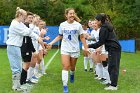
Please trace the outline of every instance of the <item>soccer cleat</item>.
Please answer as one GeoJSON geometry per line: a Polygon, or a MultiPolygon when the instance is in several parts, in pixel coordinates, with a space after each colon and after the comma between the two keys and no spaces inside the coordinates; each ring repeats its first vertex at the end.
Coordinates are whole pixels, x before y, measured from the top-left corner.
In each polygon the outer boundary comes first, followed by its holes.
{"type": "Polygon", "coordinates": [[[68,93],[68,86],[63,86],[63,91],[64,93],[68,93]]]}
{"type": "Polygon", "coordinates": [[[70,75],[70,82],[73,83],[74,81],[74,75],[70,75]]]}
{"type": "Polygon", "coordinates": [[[107,79],[103,78],[100,78],[102,79],[99,81],[103,82],[107,79]]]}
{"type": "Polygon", "coordinates": [[[91,68],[90,67],[89,72],[93,72],[93,68],[91,68]]]}
{"type": "Polygon", "coordinates": [[[34,84],[38,83],[38,78],[34,76],[33,76],[31,80],[31,82],[36,83],[34,84]]]}
{"type": "Polygon", "coordinates": [[[83,70],[86,72],[87,72],[87,69],[83,70]]]}
{"type": "Polygon", "coordinates": [[[103,89],[107,90],[117,90],[119,88],[112,86],[110,86],[103,89]]]}
{"type": "Polygon", "coordinates": [[[36,84],[30,81],[32,80],[27,80],[26,83],[30,85],[36,84]]]}

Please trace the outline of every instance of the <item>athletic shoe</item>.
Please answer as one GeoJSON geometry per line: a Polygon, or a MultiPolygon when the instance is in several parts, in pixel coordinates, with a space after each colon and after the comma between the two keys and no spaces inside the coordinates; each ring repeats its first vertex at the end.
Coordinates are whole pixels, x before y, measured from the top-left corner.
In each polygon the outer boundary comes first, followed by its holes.
{"type": "Polygon", "coordinates": [[[101,80],[101,78],[100,77],[96,77],[93,79],[101,80]]]}
{"type": "Polygon", "coordinates": [[[101,81],[102,82],[106,80],[105,78],[101,78],[100,82],[101,81]]]}
{"type": "Polygon", "coordinates": [[[74,81],[74,75],[70,75],[70,82],[73,83],[74,81]]]}
{"type": "Polygon", "coordinates": [[[29,80],[27,80],[26,83],[30,85],[36,84],[34,83],[29,80]]]}
{"type": "Polygon", "coordinates": [[[107,90],[117,90],[119,88],[112,86],[110,86],[103,89],[107,90]]]}
{"type": "Polygon", "coordinates": [[[104,85],[110,84],[107,80],[105,80],[100,83],[104,85]]]}
{"type": "Polygon", "coordinates": [[[14,87],[11,88],[15,91],[21,91],[23,90],[19,87],[16,88],[14,87]]]}
{"type": "Polygon", "coordinates": [[[87,72],[87,69],[83,70],[86,72],[87,72]]]}
{"type": "Polygon", "coordinates": [[[93,72],[93,68],[91,68],[90,67],[89,72],[93,72]]]}
{"type": "Polygon", "coordinates": [[[38,78],[34,76],[33,76],[31,80],[31,82],[36,83],[34,84],[38,83],[38,78]]]}
{"type": "Polygon", "coordinates": [[[68,86],[63,86],[63,91],[64,93],[68,93],[68,86]]]}

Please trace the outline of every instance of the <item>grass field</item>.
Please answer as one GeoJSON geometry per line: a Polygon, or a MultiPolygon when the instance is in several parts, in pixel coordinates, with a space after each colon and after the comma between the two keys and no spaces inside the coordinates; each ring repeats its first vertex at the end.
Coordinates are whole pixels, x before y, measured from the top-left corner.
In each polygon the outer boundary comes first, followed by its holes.
{"type": "MultiPolygon", "coordinates": [[[[138,51],[135,53],[122,53],[121,64],[120,69],[119,84],[119,89],[116,91],[105,91],[104,88],[105,86],[99,83],[100,82],[94,79],[94,74],[89,72],[84,72],[83,65],[83,58],[82,53],[78,60],[76,68],[75,77],[75,81],[74,83],[70,83],[70,81],[68,85],[69,87],[69,93],[140,93],[140,52],[138,51]],[[122,74],[122,69],[126,69],[126,73],[124,74],[122,74]]],[[[35,85],[31,91],[31,93],[63,93],[63,91],[61,79],[61,72],[62,68],[60,58],[60,53],[58,53],[53,60],[50,65],[49,64],[47,71],[46,69],[47,74],[40,78],[39,83],[35,85]]],[[[10,68],[9,63],[6,52],[6,49],[2,48],[0,50],[0,93],[14,93],[11,88],[11,72],[10,68]]],[[[47,63],[48,61],[56,51],[56,49],[51,49],[53,50],[49,50],[49,54],[45,57],[45,62],[47,63]]]]}

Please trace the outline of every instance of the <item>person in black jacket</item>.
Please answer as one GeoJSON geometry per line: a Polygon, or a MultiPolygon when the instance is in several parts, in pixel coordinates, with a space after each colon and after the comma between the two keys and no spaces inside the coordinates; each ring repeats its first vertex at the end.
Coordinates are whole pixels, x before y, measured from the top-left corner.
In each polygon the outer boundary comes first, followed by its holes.
{"type": "Polygon", "coordinates": [[[108,69],[110,77],[111,82],[110,86],[106,87],[105,90],[117,90],[117,85],[119,73],[119,69],[121,54],[121,47],[119,43],[116,35],[114,31],[113,27],[110,23],[110,22],[107,21],[107,16],[104,14],[97,14],[95,18],[96,21],[98,21],[98,24],[101,26],[99,34],[99,41],[93,44],[88,45],[89,48],[93,48],[95,49],[103,45],[104,43],[105,47],[105,48],[108,52],[108,69]]]}

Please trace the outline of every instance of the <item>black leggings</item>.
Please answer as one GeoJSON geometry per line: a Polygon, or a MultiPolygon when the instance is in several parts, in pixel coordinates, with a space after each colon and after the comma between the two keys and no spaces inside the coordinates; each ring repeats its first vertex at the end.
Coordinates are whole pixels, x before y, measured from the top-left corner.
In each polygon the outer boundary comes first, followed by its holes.
{"type": "Polygon", "coordinates": [[[108,57],[108,70],[110,77],[111,82],[111,86],[115,86],[116,88],[117,85],[119,73],[120,60],[121,56],[121,51],[119,50],[109,50],[111,51],[107,51],[109,52],[108,57]]]}

